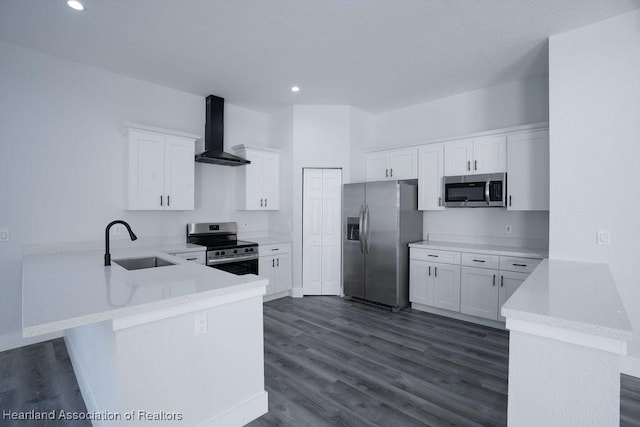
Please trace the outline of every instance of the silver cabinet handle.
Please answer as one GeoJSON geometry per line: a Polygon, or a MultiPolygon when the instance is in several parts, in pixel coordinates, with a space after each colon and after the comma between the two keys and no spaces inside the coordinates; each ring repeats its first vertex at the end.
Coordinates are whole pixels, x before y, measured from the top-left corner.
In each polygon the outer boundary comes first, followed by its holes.
{"type": "Polygon", "coordinates": [[[279,258],[277,258],[277,262],[276,266],[279,267],[279,258]]]}
{"type": "Polygon", "coordinates": [[[263,207],[263,200],[261,197],[260,202],[260,207],[263,207]]]}
{"type": "Polygon", "coordinates": [[[513,196],[509,195],[509,206],[512,206],[512,197],[513,196]]]}
{"type": "Polygon", "coordinates": [[[434,267],[434,277],[437,277],[437,267],[434,267]]]}
{"type": "Polygon", "coordinates": [[[483,260],[473,259],[474,263],[475,262],[485,263],[487,261],[483,260]]]}
{"type": "Polygon", "coordinates": [[[431,276],[431,266],[429,266],[428,269],[428,276],[431,276]]]}
{"type": "Polygon", "coordinates": [[[385,169],[385,177],[389,177],[389,170],[387,169],[385,169]]]}
{"type": "Polygon", "coordinates": [[[442,197],[440,197],[442,196],[438,197],[438,206],[442,206],[442,197]]]}
{"type": "Polygon", "coordinates": [[[493,285],[495,288],[496,282],[496,276],[494,273],[493,278],[493,285]]]}
{"type": "Polygon", "coordinates": [[[527,265],[525,264],[518,264],[514,263],[511,265],[518,267],[527,267],[527,265]]]}
{"type": "Polygon", "coordinates": [[[467,170],[469,171],[471,170],[470,165],[470,161],[467,161],[467,170]]]}
{"type": "Polygon", "coordinates": [[[393,170],[391,167],[390,172],[390,177],[393,177],[393,170]]]}
{"type": "Polygon", "coordinates": [[[503,287],[504,285],[504,276],[501,276],[501,283],[500,287],[503,287]]]}
{"type": "Polygon", "coordinates": [[[474,160],[474,170],[477,170],[477,160],[474,160]]]}
{"type": "Polygon", "coordinates": [[[434,258],[440,257],[438,255],[428,254],[429,257],[436,257],[434,258]]]}
{"type": "Polygon", "coordinates": [[[267,198],[263,199],[265,200],[265,202],[264,206],[267,207],[268,206],[267,202],[268,204],[268,199],[267,198]]]}
{"type": "Polygon", "coordinates": [[[170,195],[167,195],[167,206],[170,206],[170,195]]]}
{"type": "Polygon", "coordinates": [[[161,195],[160,198],[160,205],[163,206],[163,195],[161,195]]]}
{"type": "Polygon", "coordinates": [[[195,261],[199,258],[186,258],[187,261],[195,261]]]}
{"type": "Polygon", "coordinates": [[[275,268],[275,259],[273,259],[272,262],[272,268],[275,268]]]}

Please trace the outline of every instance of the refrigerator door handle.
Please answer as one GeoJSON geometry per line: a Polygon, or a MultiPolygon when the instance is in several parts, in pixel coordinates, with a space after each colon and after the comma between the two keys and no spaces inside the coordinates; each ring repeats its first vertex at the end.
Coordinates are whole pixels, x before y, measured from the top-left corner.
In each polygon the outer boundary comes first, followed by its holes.
{"type": "Polygon", "coordinates": [[[359,235],[360,249],[362,254],[364,254],[364,246],[365,242],[364,231],[364,206],[360,206],[359,221],[359,235]]]}
{"type": "Polygon", "coordinates": [[[368,205],[365,205],[364,218],[365,247],[366,253],[367,255],[369,252],[370,245],[369,224],[369,212],[368,205]]]}

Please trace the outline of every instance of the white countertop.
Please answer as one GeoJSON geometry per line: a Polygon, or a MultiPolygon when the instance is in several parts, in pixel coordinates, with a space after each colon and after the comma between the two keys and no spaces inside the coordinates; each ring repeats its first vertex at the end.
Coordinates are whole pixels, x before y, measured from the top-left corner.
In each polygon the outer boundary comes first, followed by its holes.
{"type": "Polygon", "coordinates": [[[608,265],[604,264],[555,260],[544,260],[502,307],[502,315],[508,319],[516,319],[579,332],[627,341],[632,340],[633,332],[620,298],[608,265]]]}
{"type": "Polygon", "coordinates": [[[535,258],[546,258],[548,255],[548,251],[543,249],[529,248],[499,245],[472,243],[449,242],[441,241],[420,241],[411,243],[410,242],[409,247],[443,250],[466,252],[479,253],[493,255],[500,255],[535,258]]]}
{"type": "MultiPolygon", "coordinates": [[[[175,263],[171,266],[129,271],[114,263],[108,267],[103,266],[103,251],[81,251],[26,255],[23,260],[23,336],[34,336],[87,324],[178,305],[218,296],[226,296],[238,292],[266,286],[267,280],[254,275],[237,276],[223,271],[187,261],[166,253],[166,246],[112,250],[112,261],[119,258],[157,256],[175,263]]],[[[185,245],[170,245],[169,251],[196,250],[185,245]]]]}
{"type": "Polygon", "coordinates": [[[291,237],[272,235],[268,235],[270,236],[263,237],[247,238],[246,240],[257,243],[260,246],[275,244],[291,243],[291,237]]]}
{"type": "Polygon", "coordinates": [[[201,245],[186,243],[173,243],[171,244],[154,245],[154,249],[162,252],[169,253],[199,252],[204,252],[208,247],[201,245]]]}

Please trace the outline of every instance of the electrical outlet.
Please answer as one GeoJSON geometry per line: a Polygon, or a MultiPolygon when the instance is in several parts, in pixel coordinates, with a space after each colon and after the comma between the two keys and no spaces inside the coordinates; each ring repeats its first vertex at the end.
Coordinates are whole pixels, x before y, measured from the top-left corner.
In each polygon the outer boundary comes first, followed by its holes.
{"type": "Polygon", "coordinates": [[[208,321],[207,314],[205,313],[200,313],[195,316],[195,335],[197,336],[205,334],[208,332],[208,321]]]}
{"type": "Polygon", "coordinates": [[[127,233],[127,232],[124,225],[120,224],[116,224],[113,229],[114,229],[114,234],[117,235],[123,235],[127,233]]]}
{"type": "Polygon", "coordinates": [[[10,232],[9,228],[0,228],[0,241],[9,241],[10,239],[10,232]]]}
{"type": "Polygon", "coordinates": [[[605,230],[597,230],[596,235],[596,241],[597,245],[606,245],[606,246],[610,245],[610,232],[605,230]]]}
{"type": "Polygon", "coordinates": [[[505,225],[505,232],[506,234],[510,234],[512,231],[512,226],[510,225],[505,225]]]}

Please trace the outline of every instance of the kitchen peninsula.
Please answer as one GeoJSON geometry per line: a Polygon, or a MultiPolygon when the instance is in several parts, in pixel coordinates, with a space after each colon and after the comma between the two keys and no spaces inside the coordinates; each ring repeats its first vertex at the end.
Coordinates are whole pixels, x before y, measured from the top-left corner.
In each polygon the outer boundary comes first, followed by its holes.
{"type": "MultiPolygon", "coordinates": [[[[169,255],[163,249],[139,248],[113,250],[113,265],[103,266],[102,251],[82,251],[27,255],[23,262],[23,336],[28,337],[62,330],[88,413],[113,413],[116,419],[94,420],[94,425],[135,425],[144,423],[152,417],[162,417],[164,425],[242,425],[267,412],[267,394],[264,387],[262,302],[267,281],[254,275],[237,276],[169,255]],[[122,258],[156,257],[170,265],[128,271],[117,263],[122,258]]],[[[188,251],[192,245],[183,245],[179,251],[188,251]]]]}

